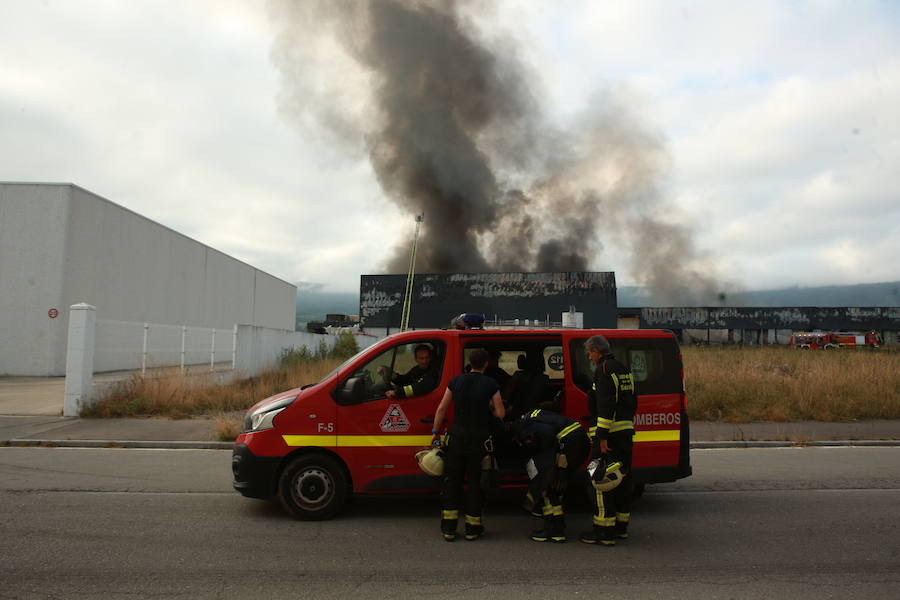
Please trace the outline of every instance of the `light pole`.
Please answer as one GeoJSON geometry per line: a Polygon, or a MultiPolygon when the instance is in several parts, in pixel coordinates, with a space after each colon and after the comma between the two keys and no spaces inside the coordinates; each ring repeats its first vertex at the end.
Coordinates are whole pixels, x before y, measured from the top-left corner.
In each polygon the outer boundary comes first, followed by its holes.
{"type": "Polygon", "coordinates": [[[408,327],[409,316],[411,308],[411,304],[417,245],[418,236],[421,224],[424,218],[424,214],[414,216],[416,225],[410,260],[403,306],[401,316],[400,331],[406,331],[408,327]]]}

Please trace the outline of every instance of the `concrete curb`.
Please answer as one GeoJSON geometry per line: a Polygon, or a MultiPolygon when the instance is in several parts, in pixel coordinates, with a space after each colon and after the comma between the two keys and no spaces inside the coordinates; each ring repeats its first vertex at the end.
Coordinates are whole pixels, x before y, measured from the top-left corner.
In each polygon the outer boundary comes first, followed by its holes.
{"type": "Polygon", "coordinates": [[[142,448],[171,449],[200,449],[233,450],[234,442],[174,441],[98,440],[46,440],[24,439],[14,439],[0,442],[0,445],[12,447],[57,447],[80,448],[142,448]]]}

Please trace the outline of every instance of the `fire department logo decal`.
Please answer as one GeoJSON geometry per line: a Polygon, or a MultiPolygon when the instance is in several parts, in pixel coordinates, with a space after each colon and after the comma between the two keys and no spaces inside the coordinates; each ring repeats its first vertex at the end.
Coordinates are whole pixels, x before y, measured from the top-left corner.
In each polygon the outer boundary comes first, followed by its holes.
{"type": "Polygon", "coordinates": [[[399,404],[391,404],[382,419],[380,425],[381,430],[385,432],[405,432],[409,430],[410,424],[406,416],[402,410],[399,404]]]}

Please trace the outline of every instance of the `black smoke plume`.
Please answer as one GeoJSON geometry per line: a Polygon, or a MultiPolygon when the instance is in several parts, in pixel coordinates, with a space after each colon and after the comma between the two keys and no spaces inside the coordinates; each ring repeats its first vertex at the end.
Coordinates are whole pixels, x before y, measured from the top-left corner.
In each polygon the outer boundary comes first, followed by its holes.
{"type": "MultiPolygon", "coordinates": [[[[345,150],[367,156],[386,196],[405,212],[425,215],[418,246],[418,273],[616,270],[608,255],[627,261],[632,278],[647,286],[660,301],[711,301],[719,287],[695,247],[690,229],[674,222],[659,189],[669,165],[664,143],[613,94],[596,95],[589,109],[564,131],[548,125],[542,112],[537,78],[518,56],[518,45],[508,39],[490,38],[480,30],[473,13],[490,6],[408,0],[281,0],[270,3],[271,15],[279,30],[272,57],[284,77],[280,109],[305,134],[324,131],[345,150]]],[[[403,274],[408,268],[411,240],[401,234],[385,271],[403,274]]]]}

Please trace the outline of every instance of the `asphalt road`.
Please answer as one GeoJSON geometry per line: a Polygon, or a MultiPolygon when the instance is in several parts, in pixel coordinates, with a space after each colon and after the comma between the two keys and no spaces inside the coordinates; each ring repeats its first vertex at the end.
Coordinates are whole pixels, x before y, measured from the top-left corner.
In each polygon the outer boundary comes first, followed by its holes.
{"type": "MultiPolygon", "coordinates": [[[[487,536],[476,542],[445,543],[439,536],[436,497],[356,499],[348,512],[331,522],[294,522],[269,503],[242,498],[230,488],[230,453],[225,451],[33,448],[0,448],[0,598],[409,598],[556,597],[653,598],[892,598],[900,591],[900,448],[822,448],[702,450],[692,452],[695,476],[677,483],[652,486],[633,510],[632,538],[614,548],[591,547],[574,541],[564,545],[535,544],[526,537],[534,522],[519,510],[512,494],[486,513],[487,536]]],[[[583,508],[568,517],[571,538],[591,520],[583,508]]]]}

